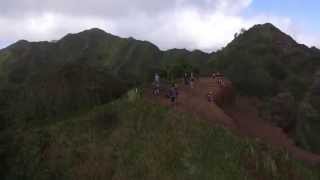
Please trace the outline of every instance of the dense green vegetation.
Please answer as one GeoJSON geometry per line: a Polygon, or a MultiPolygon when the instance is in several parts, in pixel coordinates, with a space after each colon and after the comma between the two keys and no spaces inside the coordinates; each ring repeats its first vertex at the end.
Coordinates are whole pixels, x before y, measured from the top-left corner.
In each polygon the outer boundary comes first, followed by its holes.
{"type": "Polygon", "coordinates": [[[298,112],[297,125],[295,131],[295,136],[297,140],[298,143],[307,149],[311,151],[318,152],[319,154],[320,150],[320,139],[316,137],[318,137],[320,130],[320,108],[319,79],[319,72],[317,72],[314,79],[314,82],[309,93],[306,96],[303,102],[299,105],[298,112]]]}
{"type": "Polygon", "coordinates": [[[282,32],[271,24],[265,24],[263,25],[257,25],[241,34],[217,54],[210,62],[213,68],[225,72],[228,76],[237,86],[241,93],[246,95],[263,97],[268,96],[273,96],[279,93],[286,92],[292,93],[296,98],[301,99],[305,94],[312,82],[312,77],[320,64],[320,54],[315,52],[303,45],[297,44],[293,39],[282,32]]]}
{"type": "Polygon", "coordinates": [[[209,55],[200,51],[191,52],[183,50],[161,51],[154,45],[148,42],[140,41],[130,38],[126,39],[117,37],[98,29],[92,29],[76,34],[68,34],[60,40],[56,42],[35,42],[19,41],[0,52],[0,97],[3,108],[0,115],[9,121],[12,119],[40,119],[48,117],[54,117],[85,108],[89,108],[99,104],[103,104],[118,97],[131,87],[151,81],[155,72],[161,73],[165,78],[170,79],[175,78],[182,75],[184,70],[189,70],[198,69],[206,63],[209,55]]]}
{"type": "Polygon", "coordinates": [[[209,63],[212,69],[224,72],[228,78],[232,80],[240,94],[244,95],[260,97],[265,104],[261,111],[265,119],[283,128],[291,134],[295,139],[299,145],[314,152],[320,153],[319,130],[319,124],[318,120],[320,109],[314,108],[308,99],[313,99],[315,101],[319,102],[318,94],[310,98],[310,94],[313,89],[313,83],[316,78],[316,73],[320,67],[320,52],[314,48],[309,48],[303,45],[297,43],[290,37],[282,32],[271,24],[265,24],[263,25],[257,25],[247,31],[244,31],[236,37],[233,41],[211,58],[209,63]]]}
{"type": "Polygon", "coordinates": [[[255,26],[239,35],[227,46],[216,53],[207,54],[200,51],[175,50],[161,51],[151,43],[130,38],[120,38],[94,28],[77,34],[70,34],[56,42],[34,42],[20,41],[0,51],[0,175],[8,179],[112,179],[179,179],[253,179],[257,177],[268,179],[319,179],[319,175],[292,161],[285,152],[273,151],[261,144],[238,139],[223,129],[210,127],[207,124],[185,114],[176,114],[168,109],[139,100],[131,102],[124,98],[116,100],[131,88],[151,81],[155,72],[160,73],[162,78],[170,81],[183,76],[185,71],[193,71],[202,75],[207,75],[214,71],[220,71],[233,81],[239,94],[259,97],[264,103],[260,113],[264,118],[285,129],[292,135],[300,146],[314,152],[320,152],[320,127],[319,120],[320,114],[319,79],[316,73],[320,66],[320,51],[297,43],[271,24],[255,26]]]}
{"type": "Polygon", "coordinates": [[[257,178],[266,179],[320,179],[317,170],[307,169],[292,160],[285,152],[273,151],[263,144],[237,138],[227,131],[218,127],[212,127],[205,122],[192,117],[187,114],[179,114],[169,109],[157,105],[153,105],[141,99],[130,98],[130,102],[126,97],[114,102],[94,108],[87,112],[80,112],[59,120],[49,119],[45,123],[37,122],[16,125],[13,132],[1,133],[1,139],[11,136],[10,141],[5,148],[1,142],[1,156],[6,163],[1,169],[2,179],[146,179],[233,179],[253,179],[257,178]]]}

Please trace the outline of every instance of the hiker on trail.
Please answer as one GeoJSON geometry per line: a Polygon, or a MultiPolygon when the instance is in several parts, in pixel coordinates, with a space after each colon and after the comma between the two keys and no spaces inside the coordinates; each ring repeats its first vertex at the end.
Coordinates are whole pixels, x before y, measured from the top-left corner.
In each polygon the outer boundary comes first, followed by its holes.
{"type": "Polygon", "coordinates": [[[169,97],[172,104],[175,104],[178,96],[178,91],[175,83],[173,83],[169,91],[169,97]]]}
{"type": "Polygon", "coordinates": [[[185,85],[189,85],[189,80],[188,73],[184,73],[184,81],[185,85]]]}
{"type": "Polygon", "coordinates": [[[193,88],[194,86],[194,82],[195,80],[193,72],[191,72],[190,75],[190,80],[189,78],[190,82],[188,83],[190,83],[190,87],[193,88]]]}
{"type": "Polygon", "coordinates": [[[199,81],[200,74],[199,70],[195,69],[193,72],[195,80],[198,81],[199,81]]]}
{"type": "Polygon", "coordinates": [[[154,83],[153,93],[155,96],[159,96],[160,94],[160,84],[158,83],[154,83]]]}
{"type": "Polygon", "coordinates": [[[209,103],[214,102],[214,96],[212,91],[210,91],[207,95],[207,99],[209,103]]]}
{"type": "Polygon", "coordinates": [[[220,83],[220,87],[226,87],[226,85],[224,79],[221,79],[220,83]]]}
{"type": "Polygon", "coordinates": [[[195,77],[193,72],[191,72],[190,75],[190,80],[194,81],[195,79],[195,77]]]}
{"type": "Polygon", "coordinates": [[[160,77],[157,73],[155,74],[154,83],[153,93],[155,96],[159,96],[160,94],[160,77]]]}
{"type": "Polygon", "coordinates": [[[226,87],[226,84],[224,79],[222,78],[221,77],[218,81],[218,83],[221,88],[226,87]]]}
{"type": "Polygon", "coordinates": [[[216,76],[218,85],[221,87],[225,87],[225,82],[224,75],[221,73],[217,73],[216,76]]]}
{"type": "Polygon", "coordinates": [[[199,81],[199,75],[196,71],[194,74],[194,79],[197,81],[199,81]]]}
{"type": "Polygon", "coordinates": [[[224,85],[223,81],[224,79],[223,78],[224,76],[219,72],[215,72],[217,73],[213,73],[212,76],[212,77],[219,86],[222,86],[223,83],[224,85]]]}
{"type": "Polygon", "coordinates": [[[157,72],[156,74],[155,72],[155,75],[154,82],[160,84],[160,77],[157,72]]]}
{"type": "Polygon", "coordinates": [[[218,72],[216,73],[216,77],[220,78],[224,78],[224,75],[222,73],[218,72]]]}
{"type": "Polygon", "coordinates": [[[212,73],[211,78],[214,79],[216,78],[216,73],[212,73]]]}

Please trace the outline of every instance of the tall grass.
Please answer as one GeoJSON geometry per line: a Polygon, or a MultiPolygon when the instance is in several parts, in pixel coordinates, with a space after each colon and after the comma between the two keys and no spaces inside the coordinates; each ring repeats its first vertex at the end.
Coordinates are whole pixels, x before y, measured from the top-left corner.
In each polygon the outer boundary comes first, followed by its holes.
{"type": "Polygon", "coordinates": [[[177,113],[167,108],[151,104],[138,97],[128,101],[126,97],[106,105],[97,107],[88,112],[81,113],[80,115],[36,128],[26,128],[17,130],[11,145],[14,151],[7,161],[10,165],[9,170],[4,174],[2,179],[98,179],[113,179],[117,180],[126,179],[159,179],[163,180],[176,179],[209,179],[226,180],[275,179],[319,179],[319,174],[291,160],[285,152],[273,151],[264,145],[254,141],[239,139],[223,128],[210,126],[206,123],[186,114],[177,113]]]}

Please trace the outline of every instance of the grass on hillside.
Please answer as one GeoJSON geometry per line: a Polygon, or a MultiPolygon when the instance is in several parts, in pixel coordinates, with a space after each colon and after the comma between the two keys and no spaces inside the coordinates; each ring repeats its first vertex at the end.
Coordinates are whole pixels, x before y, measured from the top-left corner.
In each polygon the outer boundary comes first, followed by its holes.
{"type": "Polygon", "coordinates": [[[184,179],[248,180],[257,178],[264,179],[300,179],[319,179],[320,175],[311,169],[307,169],[298,163],[291,160],[285,152],[272,151],[266,146],[252,141],[239,139],[223,128],[209,126],[205,121],[201,121],[186,114],[179,114],[167,108],[151,104],[141,99],[129,98],[122,99],[103,106],[97,107],[88,112],[69,118],[35,128],[18,128],[9,148],[11,156],[7,161],[11,168],[6,172],[4,179],[75,179],[79,180],[94,179],[113,179],[117,180],[128,179],[132,180],[151,179],[171,180],[184,179]]]}

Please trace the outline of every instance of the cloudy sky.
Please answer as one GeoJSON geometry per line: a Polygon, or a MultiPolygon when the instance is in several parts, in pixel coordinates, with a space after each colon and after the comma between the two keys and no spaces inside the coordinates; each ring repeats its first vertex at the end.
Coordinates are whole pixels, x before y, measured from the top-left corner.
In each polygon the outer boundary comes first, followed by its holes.
{"type": "Polygon", "coordinates": [[[242,28],[247,29],[255,24],[269,22],[273,23],[281,29],[295,38],[298,42],[308,44],[306,45],[320,47],[320,14],[319,10],[320,4],[317,0],[199,0],[66,0],[1,0],[0,7],[0,49],[20,39],[25,39],[30,41],[51,40],[56,40],[68,33],[75,33],[89,28],[98,27],[110,33],[124,37],[133,37],[138,39],[151,41],[162,49],[176,48],[199,49],[207,51],[216,50],[224,46],[233,39],[234,34],[242,28]]]}

